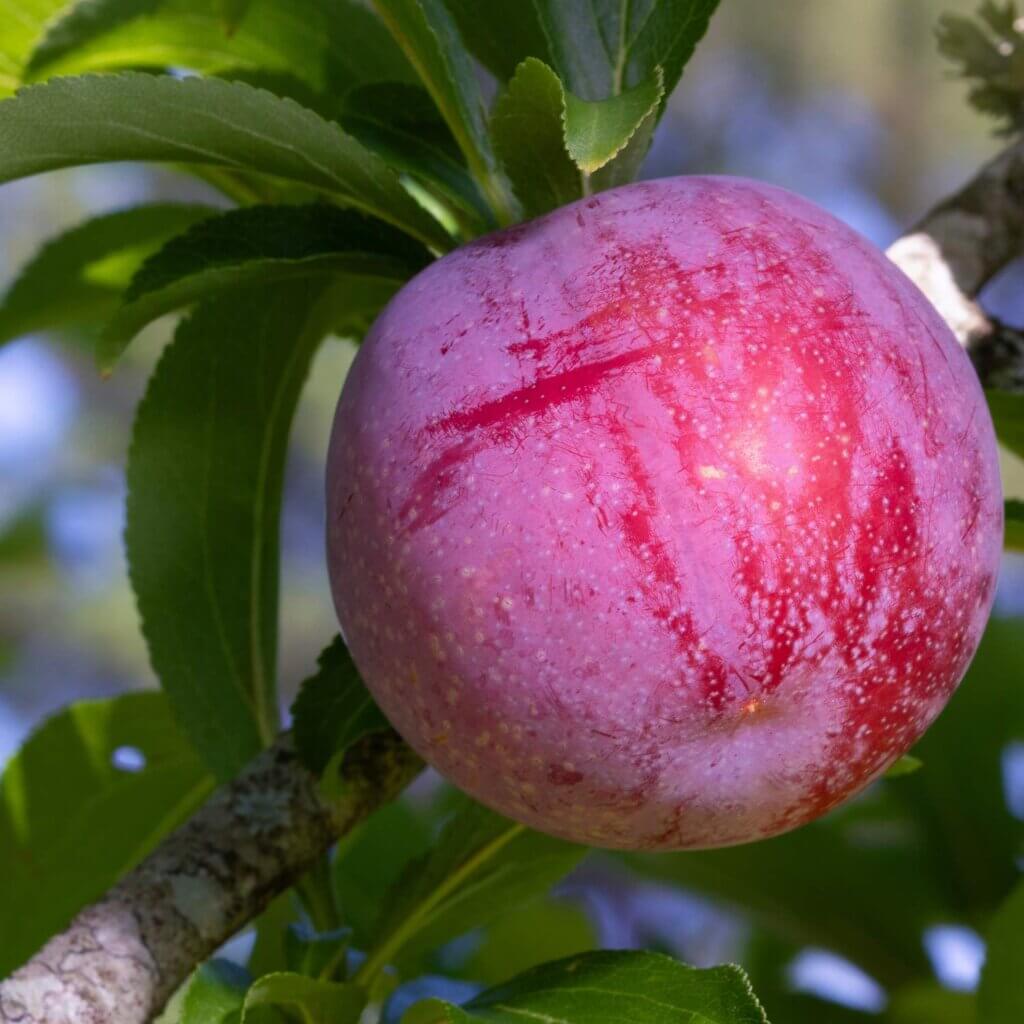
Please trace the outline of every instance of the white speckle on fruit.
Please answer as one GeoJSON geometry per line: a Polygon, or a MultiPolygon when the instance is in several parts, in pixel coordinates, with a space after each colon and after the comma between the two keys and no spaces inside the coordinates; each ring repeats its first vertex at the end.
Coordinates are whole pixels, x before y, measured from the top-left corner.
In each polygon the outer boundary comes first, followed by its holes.
{"type": "Polygon", "coordinates": [[[329,547],[332,587],[343,630],[363,677],[394,725],[437,769],[485,803],[538,828],[587,843],[656,849],[714,846],[759,838],[804,824],[863,787],[916,739],[949,698],[972,656],[989,610],[1000,549],[1001,502],[994,440],[983,397],[965,355],[931,307],[878,250],[812,204],[772,187],[736,179],[682,178],[606,191],[580,224],[573,207],[469,245],[438,261],[398,294],[364,342],[345,385],[329,455],[329,547]]]}

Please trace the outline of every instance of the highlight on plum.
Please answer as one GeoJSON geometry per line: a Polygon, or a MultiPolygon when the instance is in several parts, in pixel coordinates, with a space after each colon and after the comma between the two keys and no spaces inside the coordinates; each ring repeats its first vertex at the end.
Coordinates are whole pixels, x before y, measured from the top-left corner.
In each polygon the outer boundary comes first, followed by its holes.
{"type": "Polygon", "coordinates": [[[970,661],[991,608],[1002,540],[1002,504],[994,433],[981,388],[962,348],[922,294],[875,247],[814,204],[780,189],[742,179],[689,177],[634,184],[579,201],[542,218],[483,238],[438,261],[406,285],[377,322],[358,355],[338,406],[328,466],[329,565],[343,633],[371,693],[407,741],[444,775],[487,805],[541,830],[599,846],[656,849],[719,846],[771,836],[816,818],[865,786],[911,746],[946,704],[970,661]]]}

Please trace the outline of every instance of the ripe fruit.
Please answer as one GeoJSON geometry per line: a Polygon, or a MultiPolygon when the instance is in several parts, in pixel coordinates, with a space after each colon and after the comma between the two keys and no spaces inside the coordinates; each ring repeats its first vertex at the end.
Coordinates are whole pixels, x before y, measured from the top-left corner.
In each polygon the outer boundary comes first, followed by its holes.
{"type": "Polygon", "coordinates": [[[740,179],[694,177],[637,184],[595,196],[469,245],[430,267],[404,288],[378,321],[356,359],[339,404],[328,467],[329,559],[335,600],[345,637],[369,687],[399,731],[438,770],[482,802],[544,831],[597,845],[664,849],[723,845],[766,837],[810,821],[862,787],[908,748],[942,709],[966,669],[990,610],[1001,545],[1002,509],[994,435],[983,396],[966,356],[927,301],[880,252],[815,205],[779,189],[740,179]]]}

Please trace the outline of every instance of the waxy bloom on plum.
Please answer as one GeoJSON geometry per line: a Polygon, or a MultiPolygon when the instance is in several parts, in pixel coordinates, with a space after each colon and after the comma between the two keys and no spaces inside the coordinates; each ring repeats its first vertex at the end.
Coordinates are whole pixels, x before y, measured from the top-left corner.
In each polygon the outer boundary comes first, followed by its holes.
{"type": "Polygon", "coordinates": [[[741,179],[690,177],[638,184],[601,194],[461,248],[421,273],[390,304],[359,351],[339,405],[328,461],[329,554],[334,596],[345,637],[367,684],[398,730],[437,769],[480,801],[539,829],[598,846],[660,849],[712,846],[753,840],[802,825],[865,786],[916,740],[946,704],[974,653],[992,602],[1002,537],[1002,506],[994,434],[981,389],[965,355],[928,301],[877,249],[821,209],[785,191],[741,179]]]}

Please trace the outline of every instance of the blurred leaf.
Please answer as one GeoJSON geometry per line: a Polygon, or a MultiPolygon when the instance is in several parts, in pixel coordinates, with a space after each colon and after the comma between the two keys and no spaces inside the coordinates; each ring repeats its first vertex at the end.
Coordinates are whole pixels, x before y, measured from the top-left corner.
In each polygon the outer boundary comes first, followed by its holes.
{"type": "Polygon", "coordinates": [[[182,1018],[182,1007],[187,987],[187,983],[178,987],[168,1000],[164,1007],[153,1019],[153,1024],[181,1024],[182,1018]]]}
{"type": "Polygon", "coordinates": [[[544,963],[594,950],[599,944],[595,930],[586,913],[579,906],[545,897],[509,909],[487,928],[480,944],[459,971],[459,975],[490,985],[506,982],[512,976],[544,963]]]}
{"type": "Polygon", "coordinates": [[[940,53],[959,66],[960,75],[970,82],[969,99],[977,109],[999,121],[999,134],[1009,135],[1024,129],[1024,62],[1020,56],[1024,40],[1017,4],[1012,0],[1001,3],[996,0],[982,0],[975,16],[967,17],[952,13],[943,13],[939,18],[937,34],[940,53]]]}
{"type": "Polygon", "coordinates": [[[35,567],[47,561],[49,549],[44,519],[38,507],[30,507],[10,521],[0,525],[0,565],[4,572],[9,572],[14,568],[35,567]]]}
{"type": "Polygon", "coordinates": [[[1024,647],[1021,643],[1022,620],[991,620],[968,674],[943,713],[913,749],[927,768],[888,787],[907,813],[923,828],[926,855],[934,874],[943,879],[953,905],[947,919],[961,917],[980,930],[1020,877],[1017,862],[1024,839],[1024,823],[1012,815],[1006,800],[1002,760],[1007,744],[1024,738],[1024,691],[1014,682],[1024,676],[1024,647]]]}
{"type": "Polygon", "coordinates": [[[333,124],[296,104],[240,83],[207,78],[179,79],[138,73],[56,80],[24,89],[14,98],[0,103],[0,182],[62,167],[124,160],[188,162],[257,171],[325,191],[398,227],[428,243],[446,248],[449,240],[439,225],[409,196],[383,161],[333,124]]]}
{"type": "Polygon", "coordinates": [[[51,26],[30,60],[28,79],[38,80],[64,74],[143,68],[186,68],[213,75],[229,69],[262,70],[297,75],[313,91],[336,96],[358,83],[387,80],[416,82],[415,73],[376,16],[356,0],[249,0],[245,17],[227,38],[224,19],[225,5],[236,5],[246,0],[81,0],[51,26]]]}
{"type": "Polygon", "coordinates": [[[531,56],[550,64],[551,60],[547,40],[542,29],[533,0],[488,0],[487,4],[475,0],[444,0],[445,5],[455,20],[467,47],[480,62],[501,80],[511,79],[521,61],[531,56]]]}
{"type": "Polygon", "coordinates": [[[69,0],[0,0],[0,85],[0,97],[11,94],[20,85],[24,67],[34,46],[44,34],[48,23],[61,9],[70,5],[69,0]]]}
{"type": "Polygon", "coordinates": [[[1019,1024],[1024,1018],[1024,883],[1018,883],[1009,897],[992,919],[987,935],[987,956],[982,972],[977,998],[979,1024],[1019,1024]]]}
{"type": "Polygon", "coordinates": [[[458,810],[444,828],[430,853],[410,864],[381,904],[383,909],[362,975],[372,977],[379,969],[399,958],[407,958],[422,950],[434,948],[476,926],[483,925],[535,895],[544,893],[580,861],[588,850],[530,830],[463,797],[458,810]]]}
{"type": "Polygon", "coordinates": [[[277,973],[263,976],[253,984],[246,997],[242,1017],[242,1024],[246,1024],[254,1008],[266,1006],[286,1007],[304,1024],[357,1024],[367,1000],[362,990],[354,985],[319,980],[292,973],[277,973]]]}
{"type": "Polygon", "coordinates": [[[390,725],[365,687],[341,637],[337,636],[320,655],[317,672],[303,683],[292,708],[293,728],[298,756],[310,771],[330,782],[331,768],[338,767],[347,750],[360,738],[370,733],[390,729],[390,725]]]}
{"type": "Polygon", "coordinates": [[[286,945],[288,932],[291,926],[300,920],[292,889],[275,898],[255,921],[255,941],[247,965],[249,973],[254,977],[286,970],[288,966],[286,945]]]}
{"type": "Polygon", "coordinates": [[[228,36],[234,35],[245,18],[252,4],[252,0],[217,0],[221,18],[228,36]]]}
{"type": "Polygon", "coordinates": [[[161,838],[190,816],[212,789],[212,780],[174,725],[164,695],[150,692],[73,704],[45,721],[8,763],[0,783],[0,875],[3,879],[3,898],[0,902],[0,975],[4,975],[28,958],[45,940],[62,929],[82,906],[94,899],[149,853],[161,838]],[[145,759],[140,769],[118,767],[117,753],[125,748],[145,759]]]}
{"type": "Polygon", "coordinates": [[[1007,500],[1004,504],[1004,547],[1009,550],[1024,551],[1024,501],[1016,500],[1007,500]]]}
{"type": "Polygon", "coordinates": [[[741,960],[752,986],[770,1019],[787,1024],[875,1024],[879,1019],[877,1013],[850,1008],[807,992],[794,990],[789,974],[794,959],[801,951],[800,947],[754,927],[750,932],[741,960]]]}
{"type": "Polygon", "coordinates": [[[975,1024],[979,1021],[976,1012],[976,1000],[974,994],[947,989],[934,982],[926,982],[906,987],[893,993],[884,1019],[887,1024],[975,1024]]]}
{"type": "Polygon", "coordinates": [[[539,60],[529,58],[519,67],[508,88],[495,105],[491,125],[495,146],[516,193],[529,216],[542,213],[580,197],[590,182],[590,175],[609,164],[626,148],[637,131],[656,111],[662,95],[660,69],[645,83],[605,101],[586,102],[565,91],[557,74],[539,60]]]}
{"type": "Polygon", "coordinates": [[[433,999],[416,1004],[403,1016],[403,1024],[470,1024],[476,1020],[498,1024],[520,1024],[525,1019],[566,1024],[621,1024],[627,1020],[650,1024],[674,1024],[685,1021],[702,1024],[767,1024],[767,1019],[741,968],[731,965],[702,970],[687,966],[661,954],[635,951],[616,951],[585,954],[537,967],[506,984],[482,993],[461,1008],[433,999]]]}
{"type": "Polygon", "coordinates": [[[153,666],[187,735],[219,778],[226,779],[243,766],[278,729],[276,686],[279,517],[284,463],[292,415],[313,353],[330,322],[332,292],[322,282],[300,281],[252,291],[238,291],[200,306],[180,327],[159,363],[137,412],[127,470],[128,495],[125,539],[131,577],[153,666]]]}
{"type": "MultiPolygon", "coordinates": [[[[40,76],[39,71],[56,59],[87,45],[93,38],[101,36],[123,24],[154,14],[165,4],[167,0],[77,0],[63,5],[63,9],[49,21],[26,61],[23,77],[24,83],[61,72],[46,70],[40,76]]],[[[136,68],[141,65],[134,63],[128,67],[136,68]]],[[[213,0],[214,5],[221,0],[213,0]]]]}
{"type": "MultiPolygon", "coordinates": [[[[940,882],[930,869],[923,832],[885,792],[877,791],[823,819],[776,838],[736,847],[654,855],[628,855],[628,863],[649,875],[670,881],[745,910],[765,929],[798,944],[829,948],[853,961],[886,985],[900,984],[928,972],[929,964],[919,938],[924,926],[951,913],[940,882]]],[[[900,781],[900,787],[911,784],[913,777],[900,781]]]]}
{"type": "Polygon", "coordinates": [[[187,983],[181,1006],[180,1024],[234,1024],[239,1020],[246,992],[251,982],[248,972],[228,960],[214,959],[200,966],[187,983]]]}
{"type": "Polygon", "coordinates": [[[476,179],[494,201],[502,202],[501,187],[495,177],[495,163],[488,134],[483,101],[472,62],[461,39],[458,28],[442,0],[374,0],[374,6],[413,66],[441,113],[476,179]]]}
{"type": "Polygon", "coordinates": [[[354,931],[354,944],[365,949],[371,941],[373,925],[379,916],[389,891],[411,861],[424,855],[430,849],[431,839],[426,823],[402,799],[383,806],[362,825],[339,844],[333,865],[334,890],[345,921],[354,931]]]}
{"type": "Polygon", "coordinates": [[[195,205],[164,203],[141,206],[93,218],[47,242],[17,276],[0,305],[0,344],[24,335],[61,328],[99,325],[116,307],[121,292],[143,260],[169,238],[216,212],[213,208],[195,205]]]}
{"type": "Polygon", "coordinates": [[[492,225],[491,214],[467,168],[458,145],[430,97],[421,87],[398,83],[373,83],[354,88],[346,95],[339,119],[344,129],[382,157],[394,168],[413,176],[454,204],[468,218],[476,233],[492,225]]]}
{"type": "Polygon", "coordinates": [[[988,390],[985,393],[988,405],[999,442],[1015,454],[1024,458],[1024,395],[1004,391],[988,390]]]}
{"type": "Polygon", "coordinates": [[[322,933],[314,931],[303,922],[298,922],[288,927],[285,933],[285,951],[288,970],[311,977],[318,977],[324,971],[332,966],[343,965],[345,954],[349,947],[352,933],[350,929],[336,929],[322,933]]]}
{"type": "Polygon", "coordinates": [[[754,984],[754,988],[769,1018],[782,1024],[878,1024],[886,1018],[880,1018],[877,1013],[860,1011],[822,998],[804,993],[788,992],[780,999],[771,999],[754,984]]]}
{"type": "Polygon", "coordinates": [[[904,755],[892,764],[885,772],[885,778],[890,779],[894,779],[915,773],[922,768],[923,762],[917,757],[910,755],[904,755]]]}
{"type": "Polygon", "coordinates": [[[396,289],[430,261],[431,255],[425,247],[390,225],[352,210],[342,210],[326,203],[300,206],[259,206],[233,210],[204,221],[171,240],[144,263],[133,278],[100,344],[100,362],[105,367],[111,366],[137,332],[154,319],[206,297],[244,286],[265,286],[301,277],[346,275],[390,281],[396,289]]]}
{"type": "Polygon", "coordinates": [[[670,95],[695,47],[706,31],[719,0],[640,0],[626,5],[618,0],[535,0],[540,19],[547,36],[554,65],[570,92],[585,100],[604,100],[653,78],[656,67],[661,67],[664,75],[664,95],[670,95]]]}

